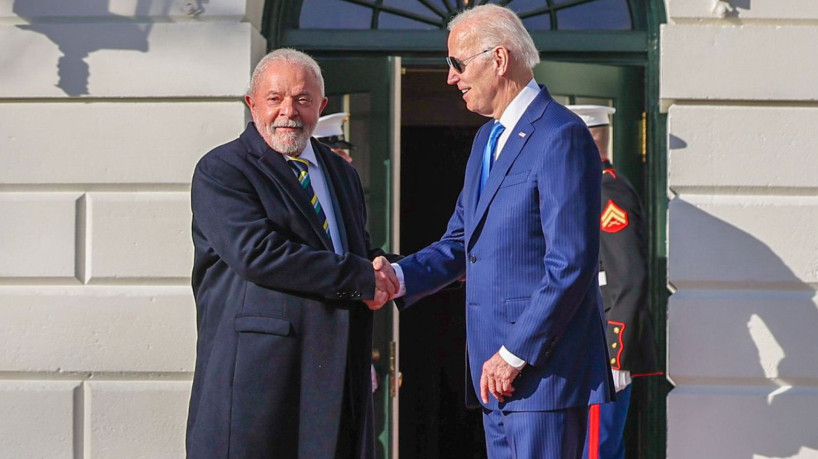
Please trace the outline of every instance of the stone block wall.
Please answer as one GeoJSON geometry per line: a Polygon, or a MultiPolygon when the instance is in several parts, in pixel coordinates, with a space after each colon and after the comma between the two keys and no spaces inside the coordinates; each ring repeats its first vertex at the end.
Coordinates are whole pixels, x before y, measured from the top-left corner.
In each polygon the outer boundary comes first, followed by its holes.
{"type": "Polygon", "coordinates": [[[195,313],[189,281],[193,250],[190,235],[189,181],[196,161],[210,148],[234,138],[244,127],[246,115],[242,99],[253,65],[266,49],[259,31],[263,0],[77,0],[0,0],[0,216],[0,413],[0,458],[175,458],[184,456],[184,432],[195,351],[195,313]]]}
{"type": "Polygon", "coordinates": [[[668,458],[818,458],[818,333],[818,236],[818,135],[818,12],[818,4],[809,0],[666,0],[668,23],[661,28],[661,104],[668,110],[669,155],[668,276],[672,292],[668,314],[668,374],[675,387],[668,396],[668,458]]]}

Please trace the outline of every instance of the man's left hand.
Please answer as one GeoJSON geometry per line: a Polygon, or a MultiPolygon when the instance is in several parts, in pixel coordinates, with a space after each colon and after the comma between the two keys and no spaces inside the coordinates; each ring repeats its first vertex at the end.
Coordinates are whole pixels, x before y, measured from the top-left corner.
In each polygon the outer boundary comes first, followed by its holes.
{"type": "Polygon", "coordinates": [[[512,383],[521,371],[516,369],[510,365],[497,353],[483,364],[480,382],[481,397],[484,404],[489,402],[488,394],[490,393],[500,402],[504,402],[504,397],[510,397],[513,393],[514,389],[512,383]]]}

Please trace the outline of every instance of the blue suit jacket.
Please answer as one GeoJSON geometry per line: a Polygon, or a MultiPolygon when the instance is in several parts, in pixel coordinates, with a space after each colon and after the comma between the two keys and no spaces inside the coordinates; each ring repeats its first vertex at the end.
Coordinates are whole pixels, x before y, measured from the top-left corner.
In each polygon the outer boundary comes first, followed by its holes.
{"type": "Polygon", "coordinates": [[[400,262],[406,284],[405,307],[466,274],[468,375],[473,389],[468,394],[478,396],[482,365],[503,346],[528,364],[514,385],[515,393],[502,404],[492,397],[486,408],[514,411],[536,411],[560,409],[610,401],[613,391],[604,337],[604,318],[597,278],[599,243],[600,186],[601,167],[598,152],[586,126],[577,116],[552,99],[544,87],[512,130],[478,200],[482,155],[493,121],[481,127],[476,136],[466,170],[465,183],[443,238],[400,262]]]}

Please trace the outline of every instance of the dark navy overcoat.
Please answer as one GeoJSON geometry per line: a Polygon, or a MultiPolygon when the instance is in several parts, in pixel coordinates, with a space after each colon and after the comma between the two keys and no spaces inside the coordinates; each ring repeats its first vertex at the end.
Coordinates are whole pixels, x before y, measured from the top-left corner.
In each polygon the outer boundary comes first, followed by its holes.
{"type": "Polygon", "coordinates": [[[186,444],[189,458],[333,458],[342,419],[346,370],[349,383],[348,400],[355,401],[352,410],[361,422],[353,427],[359,434],[356,457],[373,457],[372,401],[370,377],[372,314],[360,300],[373,298],[375,280],[370,260],[383,252],[371,247],[366,225],[364,193],[356,170],[324,146],[311,140],[331,193],[340,233],[348,252],[337,255],[284,157],[267,146],[252,122],[238,139],[209,151],[197,164],[192,182],[193,238],[195,250],[192,284],[196,302],[198,335],[196,362],[189,413],[186,444]]]}

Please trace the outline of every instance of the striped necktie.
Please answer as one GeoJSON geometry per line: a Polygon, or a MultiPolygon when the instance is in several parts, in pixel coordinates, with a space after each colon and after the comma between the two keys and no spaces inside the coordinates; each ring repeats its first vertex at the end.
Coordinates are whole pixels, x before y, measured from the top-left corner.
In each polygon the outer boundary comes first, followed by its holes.
{"type": "Polygon", "coordinates": [[[488,179],[489,174],[495,158],[495,153],[497,142],[499,138],[504,130],[504,126],[498,121],[495,122],[491,129],[488,141],[484,149],[480,181],[480,186],[479,190],[481,193],[488,179]]]}
{"type": "Polygon", "coordinates": [[[327,218],[315,192],[312,186],[308,172],[309,162],[305,159],[290,157],[288,162],[295,172],[299,183],[309,199],[312,206],[327,236],[328,240],[332,243],[332,239],[327,218]]]}

